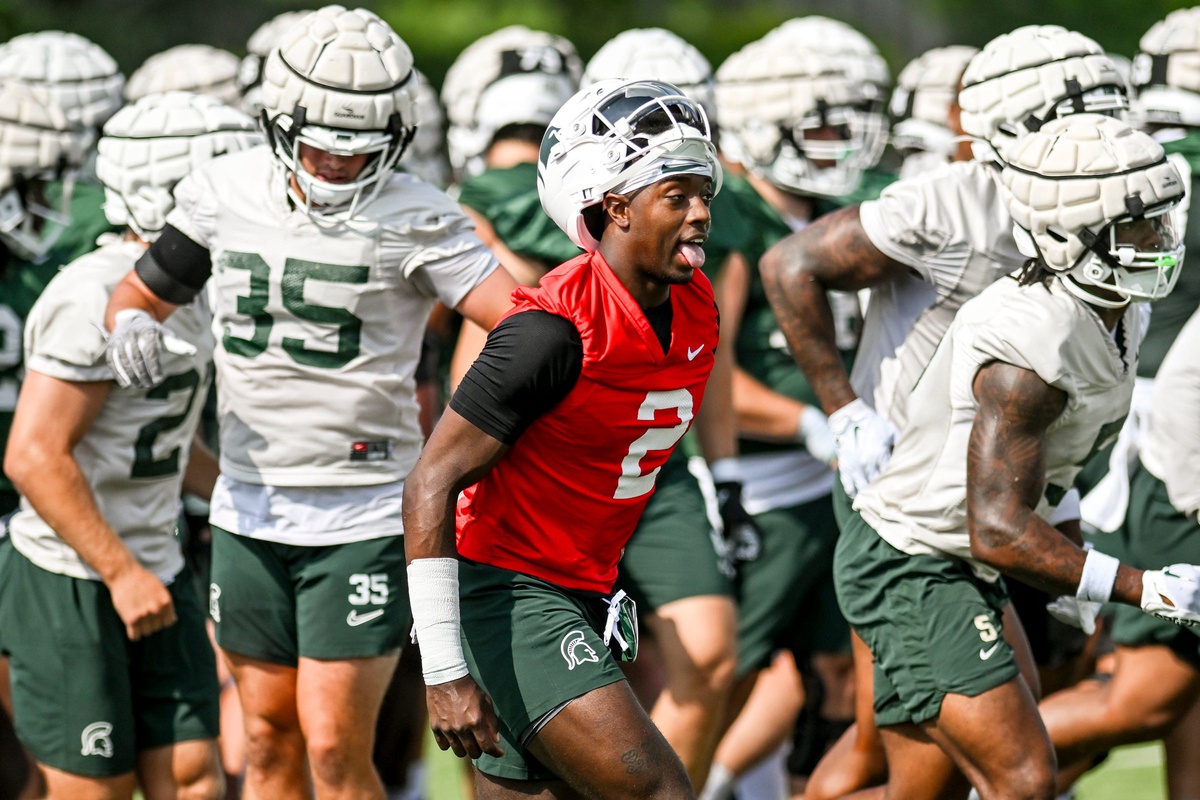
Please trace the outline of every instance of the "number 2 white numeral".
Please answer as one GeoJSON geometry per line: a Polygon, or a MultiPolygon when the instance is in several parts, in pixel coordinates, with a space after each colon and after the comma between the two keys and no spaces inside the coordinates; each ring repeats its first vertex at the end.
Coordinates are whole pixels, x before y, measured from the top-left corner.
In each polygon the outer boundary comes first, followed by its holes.
{"type": "Polygon", "coordinates": [[[630,445],[628,453],[621,462],[621,473],[614,495],[614,499],[630,499],[642,496],[652,491],[660,467],[643,474],[640,463],[650,451],[668,450],[674,447],[686,432],[693,417],[693,401],[691,393],[685,389],[667,391],[650,391],[638,410],[638,420],[653,422],[656,412],[676,410],[681,421],[678,425],[671,427],[651,427],[630,445]]]}

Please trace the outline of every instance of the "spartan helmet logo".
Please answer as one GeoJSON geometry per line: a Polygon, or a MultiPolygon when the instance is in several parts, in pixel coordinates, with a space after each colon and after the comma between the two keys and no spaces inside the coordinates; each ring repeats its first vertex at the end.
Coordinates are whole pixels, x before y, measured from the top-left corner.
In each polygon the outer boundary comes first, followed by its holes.
{"type": "Polygon", "coordinates": [[[576,630],[568,633],[563,639],[560,646],[561,652],[568,665],[568,669],[572,670],[578,665],[588,662],[599,662],[598,656],[594,649],[586,642],[582,631],[576,630]]]}
{"type": "Polygon", "coordinates": [[[110,759],[113,755],[113,744],[110,737],[113,727],[111,723],[99,721],[86,726],[81,735],[81,755],[86,756],[94,755],[110,759]]]}
{"type": "Polygon", "coordinates": [[[221,619],[219,604],[219,599],[221,595],[221,589],[217,583],[210,583],[209,602],[209,613],[214,622],[220,623],[221,619]]]}

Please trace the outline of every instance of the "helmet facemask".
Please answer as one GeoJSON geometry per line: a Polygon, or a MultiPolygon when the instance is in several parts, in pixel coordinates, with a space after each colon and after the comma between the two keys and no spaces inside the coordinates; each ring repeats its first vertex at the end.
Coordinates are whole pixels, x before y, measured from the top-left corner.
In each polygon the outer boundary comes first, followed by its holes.
{"type": "Polygon", "coordinates": [[[33,263],[43,263],[59,239],[72,222],[70,210],[78,169],[67,167],[64,162],[57,170],[32,178],[21,177],[9,173],[8,187],[0,195],[0,239],[15,256],[33,263]],[[37,200],[46,182],[55,179],[61,181],[61,198],[57,209],[50,208],[37,200]]]}
{"type": "MultiPolygon", "coordinates": [[[[1120,300],[1096,296],[1093,292],[1087,292],[1086,300],[1105,307],[1118,308],[1130,301],[1153,301],[1169,295],[1177,281],[1184,254],[1183,229],[1174,213],[1180,202],[1176,200],[1157,208],[1117,218],[1097,234],[1085,229],[1078,236],[1088,249],[1081,263],[1067,273],[1073,284],[1086,292],[1079,284],[1100,288],[1117,296],[1120,300]]],[[[1135,195],[1127,199],[1127,204],[1135,210],[1141,210],[1141,200],[1135,195]]]]}

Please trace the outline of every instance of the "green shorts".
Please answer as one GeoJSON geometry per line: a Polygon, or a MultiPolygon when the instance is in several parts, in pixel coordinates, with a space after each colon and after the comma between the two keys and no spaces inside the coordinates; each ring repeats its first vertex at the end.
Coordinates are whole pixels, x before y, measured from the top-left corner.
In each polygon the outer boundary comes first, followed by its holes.
{"type": "Polygon", "coordinates": [[[886,543],[858,514],[853,512],[839,540],[834,565],[835,584],[843,613],[874,654],[875,713],[878,725],[923,722],[936,717],[947,693],[973,697],[1009,681],[1019,673],[1012,650],[1003,637],[1002,608],[1008,601],[1004,583],[989,584],[975,577],[967,563],[959,559],[907,554],[886,543]]]}
{"type": "Polygon", "coordinates": [[[329,660],[376,657],[398,651],[408,636],[411,623],[402,535],[328,546],[296,546],[244,537],[213,526],[211,581],[209,589],[209,612],[216,625],[217,643],[224,649],[266,662],[295,667],[300,657],[329,660]]]}
{"type": "Polygon", "coordinates": [[[186,568],[169,587],[178,621],[172,626],[136,642],[129,641],[103,582],[68,577],[43,570],[24,557],[6,540],[0,540],[0,629],[4,630],[3,650],[11,655],[11,680],[16,732],[39,763],[73,774],[91,777],[111,777],[132,772],[140,751],[186,741],[217,738],[219,732],[219,688],[213,651],[206,633],[202,605],[186,568]]]}
{"type": "Polygon", "coordinates": [[[713,531],[699,483],[688,469],[686,457],[678,449],[658,474],[654,492],[635,531],[626,546],[619,568],[617,587],[624,590],[635,600],[641,613],[653,612],[676,600],[709,595],[731,596],[733,592],[730,579],[721,573],[718,555],[713,545],[713,531]]]}
{"type": "MultiPolygon", "coordinates": [[[[1171,505],[1165,484],[1140,465],[1131,480],[1129,504],[1124,525],[1112,534],[1099,534],[1091,538],[1097,549],[1140,569],[1157,569],[1177,563],[1200,563],[1200,523],[1180,513],[1171,505]]],[[[1138,608],[1121,604],[1114,604],[1105,609],[1113,614],[1111,636],[1114,643],[1126,646],[1162,645],[1169,648],[1181,659],[1200,671],[1200,629],[1179,625],[1145,613],[1138,608]]]]}
{"type": "Polygon", "coordinates": [[[461,622],[465,656],[472,676],[492,700],[497,714],[504,756],[499,758],[485,754],[474,763],[485,774],[513,780],[553,780],[559,778],[523,747],[551,715],[571,700],[624,678],[602,640],[608,603],[598,595],[567,590],[537,578],[473,562],[460,561],[461,622]]]}
{"type": "Polygon", "coordinates": [[[838,535],[830,496],[824,496],[800,505],[772,510],[753,516],[761,531],[762,545],[758,559],[741,563],[735,584],[739,623],[738,642],[739,674],[747,674],[767,666],[776,650],[785,647],[799,648],[802,653],[849,651],[849,629],[838,608],[832,586],[832,559],[838,535]]]}

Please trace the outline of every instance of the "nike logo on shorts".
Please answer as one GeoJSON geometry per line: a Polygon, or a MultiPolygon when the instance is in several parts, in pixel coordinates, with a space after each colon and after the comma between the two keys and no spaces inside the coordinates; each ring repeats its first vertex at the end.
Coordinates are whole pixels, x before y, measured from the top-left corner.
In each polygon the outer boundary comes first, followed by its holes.
{"type": "Polygon", "coordinates": [[[703,350],[704,346],[703,344],[698,347],[694,349],[689,347],[687,352],[688,360],[691,361],[703,350]]]}
{"type": "Polygon", "coordinates": [[[993,655],[1001,643],[997,641],[991,648],[985,649],[980,648],[979,655],[980,659],[986,661],[993,655]]]}
{"type": "Polygon", "coordinates": [[[350,611],[346,619],[347,626],[355,627],[366,623],[383,615],[384,609],[378,609],[361,615],[357,610],[350,611]]]}

